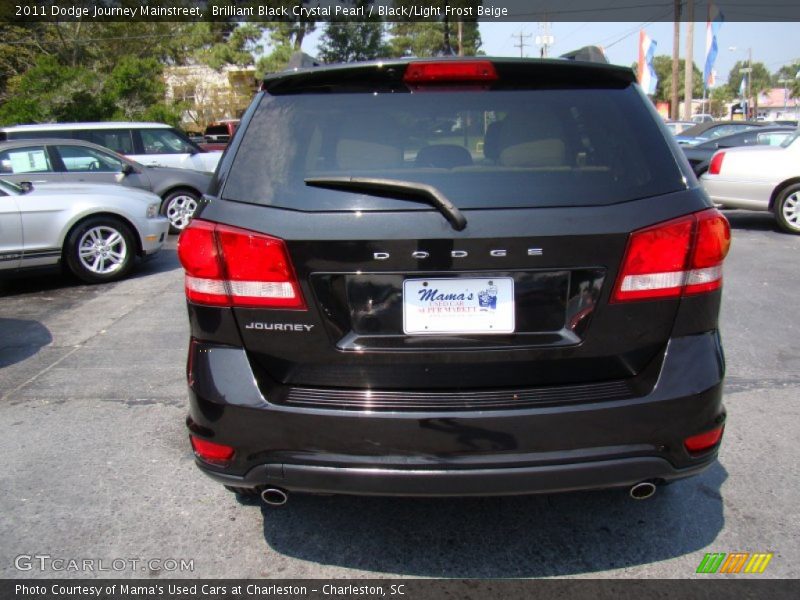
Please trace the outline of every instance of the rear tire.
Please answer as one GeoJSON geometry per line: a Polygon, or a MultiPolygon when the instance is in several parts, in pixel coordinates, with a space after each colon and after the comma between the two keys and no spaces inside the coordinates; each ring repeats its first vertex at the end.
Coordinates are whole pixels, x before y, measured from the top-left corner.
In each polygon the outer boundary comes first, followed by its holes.
{"type": "Polygon", "coordinates": [[[135,237],[129,226],[119,219],[113,217],[100,216],[87,219],[76,226],[68,235],[65,245],[65,257],[67,266],[72,273],[82,280],[89,283],[101,283],[119,280],[129,274],[134,264],[136,249],[135,237]]]}
{"type": "Polygon", "coordinates": [[[179,189],[172,192],[165,197],[162,204],[162,214],[168,218],[170,222],[170,233],[175,234],[186,228],[191,220],[199,205],[199,196],[197,193],[187,189],[179,189]]]}
{"type": "Polygon", "coordinates": [[[777,221],[780,228],[789,233],[796,234],[800,234],[800,184],[794,184],[789,186],[781,192],[774,205],[774,213],[777,221]]]}

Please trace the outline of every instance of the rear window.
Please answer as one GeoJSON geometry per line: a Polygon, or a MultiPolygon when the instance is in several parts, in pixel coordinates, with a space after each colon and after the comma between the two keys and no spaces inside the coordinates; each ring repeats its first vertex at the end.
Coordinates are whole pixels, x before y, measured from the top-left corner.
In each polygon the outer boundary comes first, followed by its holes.
{"type": "Polygon", "coordinates": [[[226,125],[217,125],[215,126],[208,126],[205,130],[205,135],[230,135],[229,127],[226,125]]]}
{"type": "Polygon", "coordinates": [[[562,89],[375,94],[354,93],[263,96],[248,126],[222,191],[222,198],[307,211],[344,210],[428,209],[423,205],[304,185],[305,178],[356,176],[389,178],[434,185],[460,208],[574,206],[610,204],[663,194],[685,188],[681,171],[646,101],[632,86],[622,89],[562,89]]]}

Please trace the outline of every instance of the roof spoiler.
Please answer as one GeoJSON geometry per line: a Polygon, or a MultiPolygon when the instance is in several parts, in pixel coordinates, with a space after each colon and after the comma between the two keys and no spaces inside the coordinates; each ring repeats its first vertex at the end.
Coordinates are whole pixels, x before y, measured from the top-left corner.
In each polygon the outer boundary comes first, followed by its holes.
{"type": "Polygon", "coordinates": [[[586,46],[570,52],[561,55],[560,58],[577,61],[586,62],[591,62],[609,64],[609,62],[602,48],[600,46],[586,46]]]}

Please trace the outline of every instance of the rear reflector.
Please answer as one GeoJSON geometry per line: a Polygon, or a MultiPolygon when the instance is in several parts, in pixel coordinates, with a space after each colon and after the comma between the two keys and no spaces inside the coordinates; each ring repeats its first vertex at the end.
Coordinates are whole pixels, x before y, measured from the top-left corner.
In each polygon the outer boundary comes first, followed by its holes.
{"type": "Polygon", "coordinates": [[[190,439],[194,452],[198,457],[207,462],[221,465],[229,463],[235,452],[234,448],[229,446],[208,441],[190,434],[190,439]]]}
{"type": "Polygon", "coordinates": [[[485,60],[470,60],[468,61],[445,61],[413,62],[408,65],[404,75],[404,82],[410,84],[417,84],[474,82],[478,83],[496,81],[498,77],[496,70],[491,61],[485,60]]]}
{"type": "Polygon", "coordinates": [[[283,240],[248,230],[212,223],[195,218],[181,234],[178,246],[178,254],[185,271],[185,289],[187,298],[194,303],[219,306],[254,307],[300,309],[306,308],[285,244],[283,240]]]}
{"type": "Polygon", "coordinates": [[[725,155],[725,152],[718,152],[712,156],[709,166],[708,173],[712,175],[718,175],[721,171],[721,169],[725,155]]]}
{"type": "Polygon", "coordinates": [[[678,297],[684,295],[709,292],[722,287],[722,263],[730,246],[730,232],[727,220],[715,209],[710,209],[633,232],[630,236],[617,285],[612,298],[612,302],[678,297]]]}
{"type": "Polygon", "coordinates": [[[718,444],[723,436],[724,426],[720,426],[711,430],[685,439],[684,444],[687,450],[691,453],[699,453],[710,449],[718,444]]]}

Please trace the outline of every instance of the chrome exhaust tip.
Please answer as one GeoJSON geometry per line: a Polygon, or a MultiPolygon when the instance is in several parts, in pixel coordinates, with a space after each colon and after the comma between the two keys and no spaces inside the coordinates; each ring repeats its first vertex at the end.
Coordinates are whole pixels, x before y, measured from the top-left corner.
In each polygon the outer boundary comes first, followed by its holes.
{"type": "Polygon", "coordinates": [[[285,491],[278,488],[266,488],[261,493],[261,498],[265,504],[272,506],[283,506],[288,500],[288,495],[285,491]]]}
{"type": "Polygon", "coordinates": [[[653,496],[656,490],[656,486],[653,482],[647,481],[643,481],[632,486],[629,491],[630,497],[635,500],[644,500],[653,496]]]}

